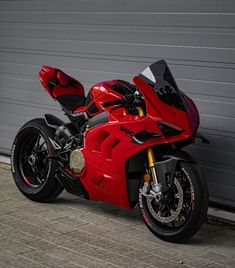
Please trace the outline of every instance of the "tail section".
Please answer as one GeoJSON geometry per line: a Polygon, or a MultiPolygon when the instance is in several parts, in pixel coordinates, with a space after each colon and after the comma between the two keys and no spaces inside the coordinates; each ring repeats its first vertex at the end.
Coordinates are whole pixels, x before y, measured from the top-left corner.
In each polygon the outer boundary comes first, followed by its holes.
{"type": "Polygon", "coordinates": [[[76,108],[83,105],[86,98],[85,99],[84,87],[80,82],[69,76],[60,70],[56,68],[44,65],[39,73],[39,77],[42,84],[52,98],[56,100],[63,106],[68,110],[72,111],[76,108]]]}

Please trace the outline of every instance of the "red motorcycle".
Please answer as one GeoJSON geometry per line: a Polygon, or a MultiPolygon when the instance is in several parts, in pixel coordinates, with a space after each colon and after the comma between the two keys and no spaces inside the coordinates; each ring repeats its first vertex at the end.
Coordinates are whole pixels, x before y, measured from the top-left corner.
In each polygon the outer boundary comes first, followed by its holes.
{"type": "Polygon", "coordinates": [[[70,123],[66,123],[51,114],[45,114],[44,118],[33,119],[22,126],[17,134],[12,147],[11,156],[12,173],[16,184],[20,191],[29,199],[39,202],[48,202],[53,200],[65,189],[70,193],[92,200],[99,200],[125,208],[133,209],[139,207],[145,223],[152,233],[161,239],[172,242],[178,242],[193,236],[199,229],[206,218],[208,205],[208,194],[206,182],[200,174],[196,163],[187,152],[180,150],[185,146],[194,142],[199,124],[199,115],[196,107],[192,100],[179,90],[175,81],[165,61],[161,60],[146,68],[141,74],[133,78],[134,85],[122,80],[112,80],[99,83],[93,86],[86,97],[81,83],[67,75],[60,70],[49,66],[44,66],[39,73],[41,82],[52,98],[59,102],[70,123]]]}

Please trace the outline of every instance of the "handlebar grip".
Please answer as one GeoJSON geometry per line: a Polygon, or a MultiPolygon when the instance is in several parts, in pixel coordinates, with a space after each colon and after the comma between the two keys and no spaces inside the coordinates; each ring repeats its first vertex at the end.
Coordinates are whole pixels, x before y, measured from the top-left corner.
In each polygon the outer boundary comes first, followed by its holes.
{"type": "Polygon", "coordinates": [[[103,104],[103,107],[106,107],[116,105],[124,103],[123,102],[123,100],[121,99],[116,100],[107,102],[103,102],[102,106],[103,104]]]}

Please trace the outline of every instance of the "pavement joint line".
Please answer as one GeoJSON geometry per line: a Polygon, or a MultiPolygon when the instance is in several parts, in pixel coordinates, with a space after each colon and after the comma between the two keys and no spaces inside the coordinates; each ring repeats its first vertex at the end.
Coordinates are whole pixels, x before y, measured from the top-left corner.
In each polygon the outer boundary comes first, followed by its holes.
{"type": "Polygon", "coordinates": [[[53,219],[51,219],[52,222],[57,221],[62,219],[69,218],[69,216],[63,216],[65,217],[60,217],[53,219]]]}
{"type": "MultiPolygon", "coordinates": [[[[31,247],[32,249],[27,250],[16,254],[18,256],[22,256],[20,255],[27,254],[28,253],[37,251],[37,249],[33,247],[31,247]]],[[[25,244],[21,243],[19,243],[23,245],[25,244]]],[[[29,247],[31,246],[26,245],[29,247]]],[[[10,240],[13,241],[15,240],[10,240]]]]}
{"type": "MultiPolygon", "coordinates": [[[[27,254],[31,252],[27,252],[27,253],[20,254],[17,256],[21,257],[21,256],[25,259],[29,261],[33,261],[34,263],[41,264],[41,262],[37,262],[37,261],[30,259],[32,258],[28,258],[23,254],[27,254]]],[[[60,260],[62,259],[57,256],[52,257],[58,260],[60,260]]],[[[44,252],[41,250],[36,250],[34,251],[30,251],[33,252],[39,252],[37,251],[44,252]]],[[[45,255],[52,255],[49,253],[45,253],[45,255]]],[[[50,264],[49,264],[44,267],[50,267],[50,264]]]]}
{"type": "MultiPolygon", "coordinates": [[[[52,230],[48,228],[43,227],[39,227],[47,231],[49,231],[49,233],[59,234],[63,234],[64,233],[57,232],[52,230]]],[[[20,221],[35,227],[37,227],[39,226],[30,222],[24,221],[21,217],[20,220],[20,221]]],[[[20,218],[14,217],[15,216],[9,215],[12,216],[14,218],[18,219],[20,218]]],[[[10,221],[9,219],[8,221],[10,221]]]]}
{"type": "MultiPolygon", "coordinates": [[[[35,241],[41,240],[47,242],[49,244],[59,247],[63,248],[68,250],[69,249],[57,243],[54,243],[47,240],[43,238],[39,237],[35,237],[35,241]]],[[[86,244],[97,249],[98,247],[92,244],[89,244],[85,242],[83,243],[86,244]]],[[[66,236],[66,234],[68,234],[72,232],[76,232],[77,230],[73,231],[67,233],[63,233],[62,236],[66,236]]],[[[29,250],[29,251],[21,253],[19,254],[23,254],[33,251],[31,250],[29,250]]],[[[33,236],[30,234],[28,234],[23,231],[21,231],[21,232],[26,234],[30,236],[33,236]]],[[[135,248],[129,246],[127,247],[134,250],[137,248],[135,248]]],[[[81,231],[81,232],[87,234],[91,234],[88,232],[81,231]]],[[[104,238],[106,239],[104,240],[111,241],[112,241],[112,240],[104,238]]],[[[72,249],[69,251],[78,252],[72,249]]],[[[9,238],[8,240],[14,241],[13,239],[9,238]]],[[[121,246],[123,245],[120,243],[116,244],[121,246]]],[[[31,247],[31,246],[28,245],[28,243],[25,244],[29,247],[31,247]]],[[[32,247],[32,249],[34,250],[36,249],[32,247]]],[[[100,236],[96,235],[94,235],[98,237],[100,236]]],[[[17,242],[17,243],[22,244],[22,243],[17,242]]]]}
{"type": "Polygon", "coordinates": [[[10,164],[10,157],[5,155],[1,155],[0,153],[0,163],[9,164],[10,164]]]}
{"type": "Polygon", "coordinates": [[[160,267],[164,268],[169,267],[233,267],[235,262],[235,234],[233,228],[225,224],[218,224],[212,220],[204,224],[202,229],[189,243],[177,245],[161,241],[152,235],[136,213],[131,214],[118,208],[112,210],[112,206],[101,203],[88,202],[77,199],[73,200],[72,196],[65,192],[61,196],[61,201],[52,205],[48,204],[36,204],[22,197],[15,186],[9,169],[4,169],[1,177],[1,163],[0,166],[0,182],[4,193],[0,199],[7,202],[0,202],[0,249],[0,267],[32,267],[36,266],[52,268],[73,267],[131,267],[149,267],[153,268],[160,267]],[[84,224],[80,226],[80,220],[84,220],[84,224]],[[157,256],[161,257],[157,264],[157,256]],[[75,208],[70,210],[70,205],[75,208]]]}
{"type": "MultiPolygon", "coordinates": [[[[109,242],[113,242],[114,240],[110,238],[100,236],[92,233],[92,234],[88,232],[79,230],[79,231],[80,232],[86,234],[91,235],[97,238],[101,237],[105,240],[109,242]]],[[[62,235],[64,235],[69,234],[75,232],[75,234],[78,230],[74,230],[74,231],[69,232],[65,234],[62,235]]],[[[131,249],[136,250],[136,248],[134,247],[132,247],[128,245],[127,247],[131,249]]],[[[120,244],[121,247],[122,245],[119,240],[116,240],[118,246],[120,244]]],[[[154,243],[153,243],[154,245],[156,244],[154,243]]]]}
{"type": "MultiPolygon", "coordinates": [[[[73,253],[77,253],[77,250],[69,248],[59,244],[51,243],[46,240],[43,240],[51,244],[56,246],[56,247],[64,249],[69,252],[73,253]]],[[[83,251],[78,253],[82,255],[85,257],[91,258],[97,261],[99,261],[101,260],[97,258],[84,253],[83,251]]],[[[90,246],[94,248],[95,249],[99,249],[101,248],[94,245],[86,243],[85,244],[90,246]]],[[[32,252],[32,251],[28,251],[30,252],[26,252],[18,254],[19,255],[23,255],[27,253],[32,252]]],[[[34,251],[38,251],[43,252],[43,250],[41,249],[35,249],[34,251]]],[[[119,257],[123,257],[125,255],[119,254],[118,253],[119,257]]],[[[110,259],[105,260],[107,261],[110,259]]],[[[38,238],[37,240],[39,240],[38,238]]],[[[50,253],[49,251],[48,253],[50,253]]]]}
{"type": "MultiPolygon", "coordinates": [[[[221,209],[212,207],[209,207],[208,210],[208,214],[209,218],[211,216],[218,219],[218,220],[227,222],[234,223],[235,225],[235,213],[230,212],[225,209],[221,209]]],[[[0,155],[0,163],[8,164],[9,166],[10,162],[10,158],[9,157],[4,155],[0,155]]],[[[116,222],[119,224],[128,225],[125,223],[121,222],[117,219],[118,220],[114,219],[112,220],[116,222]]],[[[98,217],[100,217],[107,220],[111,218],[109,217],[107,217],[98,215],[98,217]]],[[[70,209],[75,210],[79,210],[75,208],[73,208],[75,207],[70,207],[70,209]]],[[[87,213],[93,214],[93,211],[88,211],[87,213]]],[[[111,212],[115,212],[115,208],[112,210],[111,208],[111,212]]],[[[132,217],[134,218],[138,216],[134,215],[130,217],[132,217]]]]}
{"type": "Polygon", "coordinates": [[[31,262],[35,264],[40,264],[42,267],[49,268],[49,266],[43,264],[32,259],[26,257],[22,255],[23,256],[20,255],[19,257],[23,259],[31,262]]]}
{"type": "Polygon", "coordinates": [[[218,208],[213,207],[209,207],[208,210],[208,216],[210,217],[214,217],[220,220],[222,220],[230,222],[235,224],[235,210],[233,213],[229,211],[220,209],[218,208]]]}

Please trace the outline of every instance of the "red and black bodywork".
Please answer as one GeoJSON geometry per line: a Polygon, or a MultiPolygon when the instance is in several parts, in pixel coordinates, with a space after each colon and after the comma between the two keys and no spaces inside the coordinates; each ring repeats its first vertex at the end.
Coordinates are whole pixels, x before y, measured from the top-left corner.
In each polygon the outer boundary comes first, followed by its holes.
{"type": "MultiPolygon", "coordinates": [[[[81,151],[85,159],[85,166],[82,172],[76,175],[86,190],[90,199],[95,200],[100,200],[128,208],[132,207],[132,201],[135,202],[138,195],[138,185],[140,173],[138,167],[140,162],[140,171],[144,169],[141,158],[143,153],[150,147],[161,148],[168,148],[172,145],[181,147],[186,144],[192,143],[196,135],[199,124],[199,114],[192,100],[179,90],[165,61],[160,61],[150,66],[139,75],[133,78],[134,84],[119,80],[114,80],[102,82],[93,86],[86,97],[81,83],[55,68],[44,66],[39,74],[42,83],[50,95],[61,104],[68,114],[70,119],[85,113],[88,119],[84,133],[84,144],[81,151]],[[141,105],[145,116],[140,116],[133,108],[124,105],[108,106],[103,104],[117,101],[127,95],[138,91],[142,97],[141,105]]],[[[177,154],[177,149],[173,156],[190,159],[186,154],[177,154]]]]}
{"type": "Polygon", "coordinates": [[[47,66],[43,66],[43,67],[39,73],[40,81],[52,98],[56,100],[66,107],[67,109],[72,110],[78,106],[80,106],[84,104],[85,98],[84,88],[82,84],[78,81],[69,76],[60,70],[59,69],[47,66]]]}

